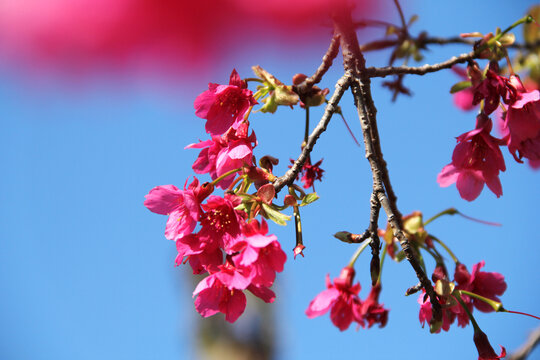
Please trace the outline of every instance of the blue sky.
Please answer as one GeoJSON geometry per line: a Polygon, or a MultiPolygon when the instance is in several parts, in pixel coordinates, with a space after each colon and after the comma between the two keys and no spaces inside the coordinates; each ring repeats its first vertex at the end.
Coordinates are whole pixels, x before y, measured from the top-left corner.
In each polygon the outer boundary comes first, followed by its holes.
{"type": "MultiPolygon", "coordinates": [[[[2,295],[0,302],[0,358],[5,359],[189,359],[195,356],[191,347],[194,310],[187,268],[174,268],[175,245],[163,237],[165,217],[150,213],[142,204],[145,193],[158,184],[183,184],[198,153],[183,147],[205,137],[203,121],[194,115],[192,102],[209,81],[225,83],[234,66],[243,78],[251,75],[250,66],[258,64],[285,81],[297,72],[312,73],[328,45],[323,40],[319,49],[283,49],[277,44],[267,45],[261,50],[226,55],[219,67],[201,75],[197,82],[168,84],[142,79],[116,81],[109,74],[85,80],[75,89],[63,80],[47,74],[35,82],[9,67],[0,68],[0,165],[2,169],[0,200],[0,283],[2,295]]],[[[504,195],[498,199],[486,189],[472,204],[460,199],[455,187],[441,189],[435,181],[438,171],[449,162],[457,135],[474,128],[474,113],[464,113],[454,107],[448,89],[458,79],[449,71],[421,77],[408,76],[405,81],[415,94],[392,103],[379,78],[372,81],[383,148],[402,213],[420,210],[427,217],[452,206],[471,216],[503,223],[503,227],[488,227],[457,217],[444,217],[429,226],[427,230],[447,242],[469,269],[482,259],[486,261],[485,270],[503,273],[509,286],[502,299],[507,308],[538,314],[539,278],[537,267],[537,204],[540,197],[538,173],[514,162],[506,151],[507,171],[501,175],[504,195]]],[[[450,332],[433,335],[419,325],[416,297],[403,297],[404,290],[417,282],[409,264],[385,263],[381,300],[391,311],[387,328],[339,332],[326,316],[310,320],[303,314],[310,300],[324,288],[324,275],[337,276],[356,248],[336,241],[331,235],[340,230],[363,232],[368,222],[371,175],[362,149],[355,146],[339,118],[334,118],[312,154],[315,161],[323,156],[324,182],[315,184],[321,199],[302,211],[306,256],[292,261],[295,228],[270,225],[290,257],[275,286],[279,360],[364,356],[374,359],[425,357],[419,351],[427,351],[441,359],[476,358],[471,326],[464,329],[453,326],[450,332]]],[[[411,32],[427,29],[434,35],[448,36],[471,31],[488,32],[516,21],[533,2],[471,1],[437,2],[416,0],[402,5],[406,14],[421,15],[411,32]]],[[[303,113],[281,108],[274,116],[256,113],[251,122],[260,142],[255,156],[270,154],[282,160],[275,173],[284,173],[289,159],[298,156],[303,134],[303,113]]],[[[539,325],[537,320],[507,314],[475,314],[494,347],[502,343],[510,352],[523,342],[529,330],[539,325]]],[[[469,50],[464,46],[433,47],[425,61],[436,62],[469,50]]],[[[363,286],[361,298],[369,292],[368,253],[357,262],[357,277],[363,286]]],[[[349,94],[341,101],[345,116],[358,138],[361,134],[349,94]]],[[[333,82],[340,77],[341,60],[336,60],[323,85],[333,90],[333,82]]],[[[369,65],[385,65],[386,54],[368,54],[369,65]]],[[[385,20],[398,21],[390,0],[385,20]]],[[[312,113],[314,119],[322,113],[320,108],[312,113]]],[[[540,356],[537,349],[530,359],[540,356]]]]}

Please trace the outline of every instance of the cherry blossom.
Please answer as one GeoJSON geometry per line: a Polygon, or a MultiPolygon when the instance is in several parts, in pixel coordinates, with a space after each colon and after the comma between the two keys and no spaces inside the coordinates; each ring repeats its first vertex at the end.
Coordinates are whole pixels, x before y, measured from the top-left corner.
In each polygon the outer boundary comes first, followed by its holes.
{"type": "MultiPolygon", "coordinates": [[[[222,136],[213,136],[211,140],[202,141],[198,143],[188,145],[186,148],[202,149],[193,165],[193,169],[196,173],[201,174],[208,173],[213,180],[230,171],[244,166],[252,164],[253,150],[257,143],[256,137],[254,133],[249,136],[244,136],[247,131],[247,124],[242,124],[238,130],[230,129],[227,133],[222,136]]],[[[231,174],[219,182],[216,186],[225,189],[233,182],[236,174],[231,174]]]]}
{"type": "Polygon", "coordinates": [[[186,190],[186,184],[183,190],[179,190],[175,185],[168,185],[158,186],[152,189],[145,197],[144,205],[152,212],[169,216],[165,231],[165,238],[173,240],[179,237],[189,234],[193,231],[202,212],[200,203],[213,188],[211,186],[204,189],[199,186],[199,179],[195,178],[186,190]]]}
{"type": "MultiPolygon", "coordinates": [[[[384,308],[384,305],[379,303],[378,299],[382,288],[379,282],[372,287],[368,296],[366,300],[362,304],[360,308],[360,313],[355,316],[363,318],[367,323],[368,328],[372,327],[374,324],[378,323],[380,327],[384,327],[388,320],[388,316],[389,310],[384,308]]],[[[353,309],[358,311],[358,306],[353,309]]]]}
{"type": "Polygon", "coordinates": [[[286,255],[283,251],[275,235],[266,235],[268,231],[268,226],[264,218],[260,223],[256,220],[251,221],[242,227],[242,231],[243,239],[238,241],[231,247],[231,251],[240,252],[232,257],[237,267],[247,268],[251,268],[255,274],[252,283],[257,285],[270,286],[273,284],[277,272],[283,271],[286,255]]]}
{"type": "Polygon", "coordinates": [[[222,85],[211,83],[209,85],[209,89],[198,96],[194,102],[195,114],[199,117],[207,120],[205,127],[208,134],[215,135],[220,135],[225,133],[231,126],[236,130],[244,120],[244,118],[250,107],[257,103],[251,90],[247,89],[247,84],[243,81],[235,70],[233,70],[228,85],[222,85]]]}
{"type": "Polygon", "coordinates": [[[339,277],[334,279],[334,284],[330,280],[329,275],[327,275],[326,280],[327,289],[316,296],[310,303],[306,311],[307,318],[313,318],[324,314],[331,310],[330,316],[334,325],[342,331],[346,330],[354,320],[362,325],[364,320],[356,315],[361,313],[361,308],[362,304],[358,294],[361,288],[359,283],[351,285],[356,271],[351,267],[348,266],[342,269],[339,277]]]}
{"type": "Polygon", "coordinates": [[[514,75],[510,77],[510,82],[517,88],[517,100],[509,105],[504,120],[503,126],[507,133],[508,143],[508,148],[510,152],[519,163],[522,157],[535,161],[540,160],[540,91],[538,90],[527,92],[518,76],[514,75]]]}
{"type": "MultiPolygon", "coordinates": [[[[458,284],[457,288],[461,290],[465,290],[476,294],[495,301],[500,302],[499,296],[505,292],[507,285],[502,274],[495,272],[489,272],[481,271],[485,264],[484,260],[474,265],[471,275],[469,273],[464,265],[460,264],[456,268],[455,278],[458,284]]],[[[471,300],[474,307],[483,312],[490,312],[494,311],[490,305],[478,299],[474,298],[471,300]]]]}
{"type": "Polygon", "coordinates": [[[492,122],[485,114],[481,113],[477,117],[476,129],[460,135],[457,139],[458,143],[452,155],[452,162],[444,167],[436,179],[441,187],[447,187],[455,182],[461,197],[467,201],[471,201],[477,198],[486,184],[491,191],[499,198],[502,194],[502,187],[498,176],[500,171],[505,171],[506,169],[503,156],[499,147],[501,141],[489,134],[492,128],[492,122]]]}

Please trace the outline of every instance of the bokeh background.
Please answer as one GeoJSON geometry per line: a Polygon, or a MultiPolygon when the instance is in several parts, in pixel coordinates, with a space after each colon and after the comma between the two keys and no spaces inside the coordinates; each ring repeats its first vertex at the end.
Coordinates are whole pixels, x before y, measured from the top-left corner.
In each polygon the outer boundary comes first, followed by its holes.
{"type": "MultiPolygon", "coordinates": [[[[226,83],[233,67],[244,77],[252,77],[250,67],[259,64],[287,83],[296,72],[311,73],[319,65],[330,38],[329,28],[322,28],[317,38],[290,44],[268,37],[253,36],[244,46],[207,55],[207,62],[178,62],[181,71],[174,71],[174,64],[123,67],[97,63],[91,71],[26,60],[5,52],[0,59],[0,283],[0,359],[197,359],[194,343],[198,317],[191,296],[194,287],[186,267],[174,267],[175,245],[163,237],[166,218],[150,213],[142,204],[146,193],[157,184],[183,185],[198,151],[182,150],[186,145],[206,138],[203,121],[194,115],[193,100],[211,82],[226,83]]],[[[403,297],[405,289],[418,282],[409,264],[386,262],[383,271],[383,291],[380,299],[391,311],[387,327],[339,332],[326,316],[310,320],[303,314],[311,299],[324,288],[324,275],[337,276],[356,248],[333,239],[332,234],[341,230],[361,233],[368,224],[371,177],[363,149],[356,146],[337,116],[318,142],[312,159],[323,158],[324,179],[315,185],[321,199],[302,211],[306,257],[293,260],[294,228],[271,225],[289,258],[273,289],[278,296],[273,306],[275,318],[269,325],[275,330],[276,359],[368,358],[373,359],[405,358],[476,359],[471,326],[463,329],[453,325],[450,332],[433,335],[419,325],[417,296],[403,297]]],[[[457,217],[444,217],[429,225],[427,230],[445,241],[468,267],[485,259],[485,270],[503,273],[509,286],[502,298],[506,308],[539,314],[538,229],[539,173],[517,163],[506,152],[507,171],[501,175],[504,195],[498,199],[487,189],[472,204],[461,199],[454,187],[441,189],[436,182],[437,174],[450,160],[456,136],[474,127],[474,113],[465,113],[453,106],[448,90],[458,79],[450,70],[422,77],[407,76],[405,82],[414,94],[391,103],[391,95],[376,78],[373,85],[383,149],[402,213],[420,210],[428,217],[451,206],[471,216],[502,223],[503,227],[489,227],[457,217]]],[[[416,0],[402,3],[406,18],[417,13],[420,17],[411,30],[414,35],[425,29],[432,35],[453,36],[461,32],[491,32],[522,17],[534,1],[464,1],[443,2],[416,0]]],[[[304,127],[302,111],[280,108],[275,115],[253,114],[252,125],[259,138],[256,156],[271,154],[281,160],[275,172],[281,175],[300,150],[304,127]]],[[[534,319],[507,314],[485,314],[476,312],[477,320],[495,348],[502,343],[510,353],[524,341],[529,331],[540,324],[534,319]]],[[[470,50],[464,45],[431,46],[424,61],[433,63],[470,50]]],[[[369,252],[357,261],[357,277],[363,286],[361,297],[365,298],[369,289],[369,252]]],[[[362,135],[349,94],[342,101],[344,114],[357,137],[362,135]]],[[[400,22],[392,1],[385,0],[377,17],[390,22],[400,22]]],[[[340,58],[321,84],[333,90],[333,83],[342,75],[340,58]]],[[[386,66],[388,53],[368,53],[369,66],[386,66]]],[[[383,35],[381,29],[358,32],[362,43],[383,35]]],[[[240,321],[236,328],[240,335],[249,337],[249,327],[240,321]]],[[[312,118],[317,119],[323,109],[315,109],[312,118]]],[[[529,358],[540,359],[538,348],[529,358]]]]}

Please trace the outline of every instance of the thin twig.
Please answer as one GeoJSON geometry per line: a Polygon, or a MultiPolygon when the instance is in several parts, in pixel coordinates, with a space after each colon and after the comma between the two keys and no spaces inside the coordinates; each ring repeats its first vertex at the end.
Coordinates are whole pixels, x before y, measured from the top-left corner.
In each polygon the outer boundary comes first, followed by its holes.
{"type": "Polygon", "coordinates": [[[336,82],[336,89],[325,108],[325,112],[319,122],[310,135],[301,153],[290,169],[282,176],[277,179],[273,184],[276,192],[279,192],[284,186],[292,184],[301,170],[305,162],[312,150],[316,142],[320,136],[325,130],[332,116],[337,109],[340,100],[344,92],[348,89],[350,80],[348,75],[345,75],[336,82]]]}
{"type": "MultiPolygon", "coordinates": [[[[424,31],[416,38],[411,38],[418,48],[425,48],[425,46],[434,44],[435,45],[460,44],[473,46],[476,42],[476,41],[469,38],[463,38],[459,36],[455,36],[446,38],[433,36],[435,37],[426,36],[424,31]]],[[[397,39],[380,39],[382,40],[377,40],[367,43],[361,45],[361,51],[364,52],[387,49],[388,48],[394,47],[401,43],[401,40],[397,39]]],[[[520,50],[532,50],[540,46],[540,40],[535,43],[530,44],[514,43],[505,47],[520,50]]]]}
{"type": "Polygon", "coordinates": [[[428,64],[418,67],[401,66],[395,67],[390,66],[378,68],[370,67],[365,69],[365,76],[372,78],[375,77],[385,77],[389,75],[408,74],[422,75],[433,72],[439,71],[443,69],[447,69],[459,63],[463,63],[468,62],[474,59],[479,55],[472,51],[469,53],[460,55],[456,57],[455,56],[441,63],[430,65],[428,64]]]}
{"type": "Polygon", "coordinates": [[[319,83],[324,75],[332,65],[333,61],[339,52],[339,45],[340,43],[338,35],[334,34],[330,43],[329,47],[327,51],[323,57],[321,64],[312,76],[306,79],[300,84],[293,87],[295,92],[299,94],[301,98],[303,94],[307,94],[315,84],[319,83]]]}
{"type": "Polygon", "coordinates": [[[376,286],[375,285],[379,279],[380,267],[380,259],[379,255],[380,251],[380,240],[378,234],[378,222],[381,205],[375,192],[373,192],[371,196],[370,203],[370,222],[368,230],[371,239],[370,243],[372,258],[370,264],[370,271],[372,282],[372,286],[376,286]]]}

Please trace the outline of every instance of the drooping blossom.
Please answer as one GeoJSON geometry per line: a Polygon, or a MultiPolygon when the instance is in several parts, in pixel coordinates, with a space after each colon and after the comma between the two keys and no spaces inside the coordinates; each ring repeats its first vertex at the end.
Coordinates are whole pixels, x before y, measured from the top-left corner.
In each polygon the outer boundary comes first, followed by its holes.
{"type": "Polygon", "coordinates": [[[360,313],[356,314],[357,317],[364,319],[367,323],[368,328],[372,327],[374,324],[378,323],[380,327],[384,327],[388,320],[388,316],[389,310],[384,308],[384,304],[380,304],[378,300],[381,290],[381,285],[378,281],[371,289],[369,294],[366,300],[362,304],[360,308],[356,307],[355,306],[354,310],[360,309],[360,313]]]}
{"type": "Polygon", "coordinates": [[[243,221],[242,212],[233,209],[242,202],[236,195],[225,194],[225,197],[210,195],[206,203],[202,204],[202,207],[205,212],[201,215],[200,220],[201,228],[198,234],[199,238],[202,241],[221,248],[228,253],[231,253],[230,246],[233,245],[241,234],[241,222],[243,221]]]}
{"type": "Polygon", "coordinates": [[[237,129],[244,120],[244,118],[250,107],[257,103],[251,90],[247,89],[247,83],[243,81],[234,69],[230,76],[230,80],[228,85],[222,85],[211,83],[209,85],[209,90],[205,91],[197,97],[194,103],[195,110],[195,114],[199,117],[207,120],[205,127],[207,133],[211,135],[222,135],[231,127],[237,129]]]}
{"type": "Polygon", "coordinates": [[[217,241],[207,241],[210,239],[207,237],[201,239],[197,234],[191,234],[181,237],[176,240],[176,246],[178,253],[176,260],[176,264],[177,266],[183,263],[185,258],[187,258],[194,274],[199,274],[207,272],[216,272],[219,265],[223,264],[223,253],[217,241]]]}
{"type": "Polygon", "coordinates": [[[484,100],[484,106],[483,110],[486,115],[490,115],[499,105],[501,97],[505,103],[510,103],[514,101],[516,97],[516,90],[514,86],[512,86],[508,78],[498,75],[498,64],[495,62],[491,62],[486,73],[486,77],[480,82],[475,81],[475,77],[472,78],[473,84],[472,90],[473,94],[473,105],[479,104],[481,100],[484,100]]]}
{"type": "Polygon", "coordinates": [[[359,283],[352,285],[355,272],[352,267],[348,266],[342,269],[339,277],[334,279],[334,283],[330,282],[329,274],[326,278],[326,283],[327,289],[316,296],[310,303],[306,311],[307,318],[312,318],[323,315],[330,310],[330,316],[333,324],[342,331],[346,330],[354,320],[362,325],[364,320],[356,315],[361,313],[361,308],[362,304],[358,294],[361,288],[359,283]]]}
{"type": "Polygon", "coordinates": [[[498,176],[500,171],[505,171],[505,163],[500,148],[501,141],[490,135],[492,124],[491,119],[482,113],[477,116],[477,121],[475,130],[470,131],[457,137],[458,142],[452,156],[452,162],[444,167],[438,175],[437,180],[440,186],[445,187],[455,183],[461,197],[467,201],[471,201],[477,198],[486,184],[491,191],[499,198],[502,194],[502,187],[498,176]]]}
{"type": "Polygon", "coordinates": [[[268,226],[264,218],[260,223],[254,219],[242,227],[242,239],[236,242],[231,248],[231,252],[238,252],[238,254],[233,256],[234,263],[237,267],[250,268],[254,271],[253,284],[265,286],[272,286],[277,272],[283,271],[286,255],[283,251],[275,235],[266,235],[268,231],[268,226]]]}
{"type": "MultiPolygon", "coordinates": [[[[257,143],[256,137],[254,131],[250,136],[246,136],[247,130],[247,124],[241,124],[238,130],[231,129],[225,134],[221,136],[213,136],[211,140],[202,141],[198,143],[188,145],[186,148],[202,149],[192,167],[195,172],[199,174],[203,174],[208,173],[213,180],[230,171],[253,163],[253,149],[257,143]]],[[[235,180],[235,174],[231,174],[219,182],[216,186],[225,189],[235,180]]]]}
{"type": "Polygon", "coordinates": [[[495,360],[503,358],[506,356],[506,352],[505,348],[501,345],[501,354],[497,355],[489,342],[486,334],[479,329],[475,328],[473,339],[479,355],[477,360],[495,360]]]}
{"type": "MultiPolygon", "coordinates": [[[[476,106],[473,103],[474,94],[471,87],[462,90],[457,92],[453,94],[453,101],[456,106],[460,109],[466,111],[472,110],[476,106]]],[[[467,72],[463,68],[456,66],[452,66],[452,70],[464,81],[468,80],[467,72]]]]}
{"type": "Polygon", "coordinates": [[[508,148],[510,152],[518,162],[522,162],[521,159],[526,158],[533,161],[540,161],[540,91],[538,90],[527,92],[521,81],[517,75],[513,75],[510,79],[511,84],[517,89],[517,96],[516,101],[509,104],[507,111],[504,117],[503,128],[507,134],[508,148]]]}
{"type": "Polygon", "coordinates": [[[175,185],[168,185],[158,186],[152,189],[145,197],[144,205],[152,212],[169,216],[165,231],[165,238],[173,240],[179,237],[189,234],[193,231],[202,212],[200,204],[213,189],[213,186],[205,184],[199,187],[199,180],[195,178],[186,190],[187,180],[183,190],[179,190],[175,185]]]}
{"type": "MultiPolygon", "coordinates": [[[[485,264],[484,260],[474,265],[471,275],[463,264],[459,264],[456,268],[455,280],[456,280],[458,284],[457,289],[461,290],[465,290],[476,294],[495,301],[500,302],[499,296],[500,296],[505,292],[507,285],[502,274],[495,272],[489,272],[481,271],[485,264]]],[[[495,310],[488,304],[476,298],[473,298],[469,301],[479,310],[483,312],[491,312],[495,310]]]]}
{"type": "MultiPolygon", "coordinates": [[[[424,289],[417,301],[420,305],[419,316],[419,320],[423,328],[426,322],[430,324],[433,316],[432,311],[432,305],[429,296],[425,293],[424,289]]],[[[449,331],[451,325],[455,320],[456,316],[454,312],[449,309],[446,305],[447,303],[447,299],[440,297],[439,302],[442,308],[442,325],[434,331],[436,333],[440,333],[441,329],[445,331],[449,331]]]]}
{"type": "Polygon", "coordinates": [[[212,274],[204,279],[198,284],[193,293],[193,297],[197,296],[195,303],[196,310],[204,317],[208,317],[220,312],[225,314],[225,318],[228,322],[233,323],[244,312],[246,304],[246,297],[242,290],[244,290],[250,285],[252,277],[252,273],[245,273],[237,269],[229,262],[219,267],[219,271],[212,274]]]}
{"type": "MultiPolygon", "coordinates": [[[[309,157],[305,162],[297,178],[298,179],[302,175],[301,180],[303,183],[303,187],[307,189],[313,186],[315,180],[321,181],[324,171],[320,166],[322,163],[323,159],[319,160],[316,164],[311,164],[309,157]]],[[[289,159],[293,165],[295,161],[292,159],[289,159]]]]}

